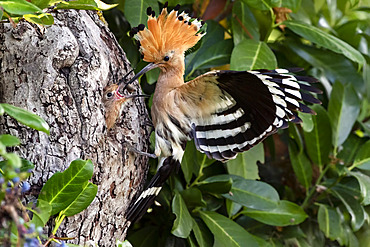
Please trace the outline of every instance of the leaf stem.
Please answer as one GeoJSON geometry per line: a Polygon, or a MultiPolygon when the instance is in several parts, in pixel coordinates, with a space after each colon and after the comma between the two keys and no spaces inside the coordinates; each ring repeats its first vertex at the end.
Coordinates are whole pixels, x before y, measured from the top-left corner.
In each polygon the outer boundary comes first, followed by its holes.
{"type": "Polygon", "coordinates": [[[62,214],[63,211],[61,211],[59,215],[56,219],[56,223],[54,228],[52,232],[52,235],[55,235],[58,229],[66,216],[67,215],[62,214]]]}
{"type": "Polygon", "coordinates": [[[314,186],[312,186],[309,192],[301,206],[303,208],[307,207],[307,205],[312,196],[316,190],[316,188],[319,184],[328,170],[330,168],[331,164],[328,164],[320,173],[320,175],[316,181],[314,186]]]}

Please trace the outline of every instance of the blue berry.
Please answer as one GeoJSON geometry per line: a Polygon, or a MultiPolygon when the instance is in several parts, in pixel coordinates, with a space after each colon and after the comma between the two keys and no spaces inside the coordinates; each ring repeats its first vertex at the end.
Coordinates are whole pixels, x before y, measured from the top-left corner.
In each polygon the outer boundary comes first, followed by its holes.
{"type": "Polygon", "coordinates": [[[6,181],[5,180],[3,177],[0,177],[0,184],[2,184],[6,181]]]}
{"type": "Polygon", "coordinates": [[[11,193],[12,189],[13,188],[6,188],[6,193],[9,194],[11,193]]]}
{"type": "Polygon", "coordinates": [[[37,247],[41,246],[39,244],[39,242],[37,238],[26,238],[25,240],[24,247],[37,247]]]}
{"type": "Polygon", "coordinates": [[[30,234],[34,232],[35,232],[35,224],[31,223],[29,226],[28,230],[27,231],[28,234],[30,234]]]}
{"type": "Polygon", "coordinates": [[[15,177],[11,180],[15,183],[17,183],[21,180],[20,179],[19,177],[15,177]]]}
{"type": "Polygon", "coordinates": [[[27,182],[23,182],[22,187],[22,188],[21,192],[24,193],[30,190],[31,187],[29,183],[27,182]]]}

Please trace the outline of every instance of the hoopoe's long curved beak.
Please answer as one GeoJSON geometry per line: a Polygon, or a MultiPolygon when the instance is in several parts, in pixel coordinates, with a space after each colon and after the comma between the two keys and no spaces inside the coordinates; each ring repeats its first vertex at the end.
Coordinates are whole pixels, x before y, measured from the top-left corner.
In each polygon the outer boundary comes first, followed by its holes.
{"type": "Polygon", "coordinates": [[[117,91],[119,92],[123,92],[129,84],[133,83],[133,82],[145,73],[155,68],[159,67],[159,64],[153,63],[149,63],[149,64],[145,66],[142,70],[135,75],[132,79],[125,83],[123,83],[123,80],[119,82],[119,86],[117,91]]]}

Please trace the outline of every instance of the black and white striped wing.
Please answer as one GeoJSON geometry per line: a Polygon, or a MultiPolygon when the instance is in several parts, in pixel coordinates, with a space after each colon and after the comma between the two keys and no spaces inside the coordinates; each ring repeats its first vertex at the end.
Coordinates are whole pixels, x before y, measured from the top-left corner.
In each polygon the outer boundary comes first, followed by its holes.
{"type": "Polygon", "coordinates": [[[197,119],[193,125],[192,134],[194,138],[197,149],[206,154],[211,158],[223,161],[230,159],[235,158],[237,153],[245,151],[251,148],[260,142],[280,128],[286,128],[289,120],[298,124],[301,120],[296,113],[298,111],[314,114],[312,110],[300,102],[304,101],[311,103],[322,103],[305,91],[317,93],[321,93],[321,91],[307,84],[318,81],[314,78],[288,74],[293,70],[279,69],[275,70],[235,71],[217,71],[214,75],[216,78],[216,84],[221,90],[217,110],[209,116],[203,118],[197,119]]]}

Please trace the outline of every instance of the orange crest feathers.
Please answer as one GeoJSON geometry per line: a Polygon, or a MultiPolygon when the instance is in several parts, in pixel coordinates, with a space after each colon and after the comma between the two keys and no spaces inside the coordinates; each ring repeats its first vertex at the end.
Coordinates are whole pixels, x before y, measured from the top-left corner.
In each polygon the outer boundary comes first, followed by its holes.
{"type": "Polygon", "coordinates": [[[195,45],[206,33],[200,30],[204,23],[198,19],[193,19],[188,15],[187,10],[179,14],[178,11],[181,5],[177,5],[169,14],[167,11],[167,5],[165,5],[157,19],[150,6],[147,10],[148,18],[147,27],[143,24],[133,28],[130,33],[140,43],[140,51],[143,56],[143,60],[149,62],[155,62],[159,59],[162,59],[165,54],[171,51],[177,50],[180,52],[184,52],[195,45]]]}

